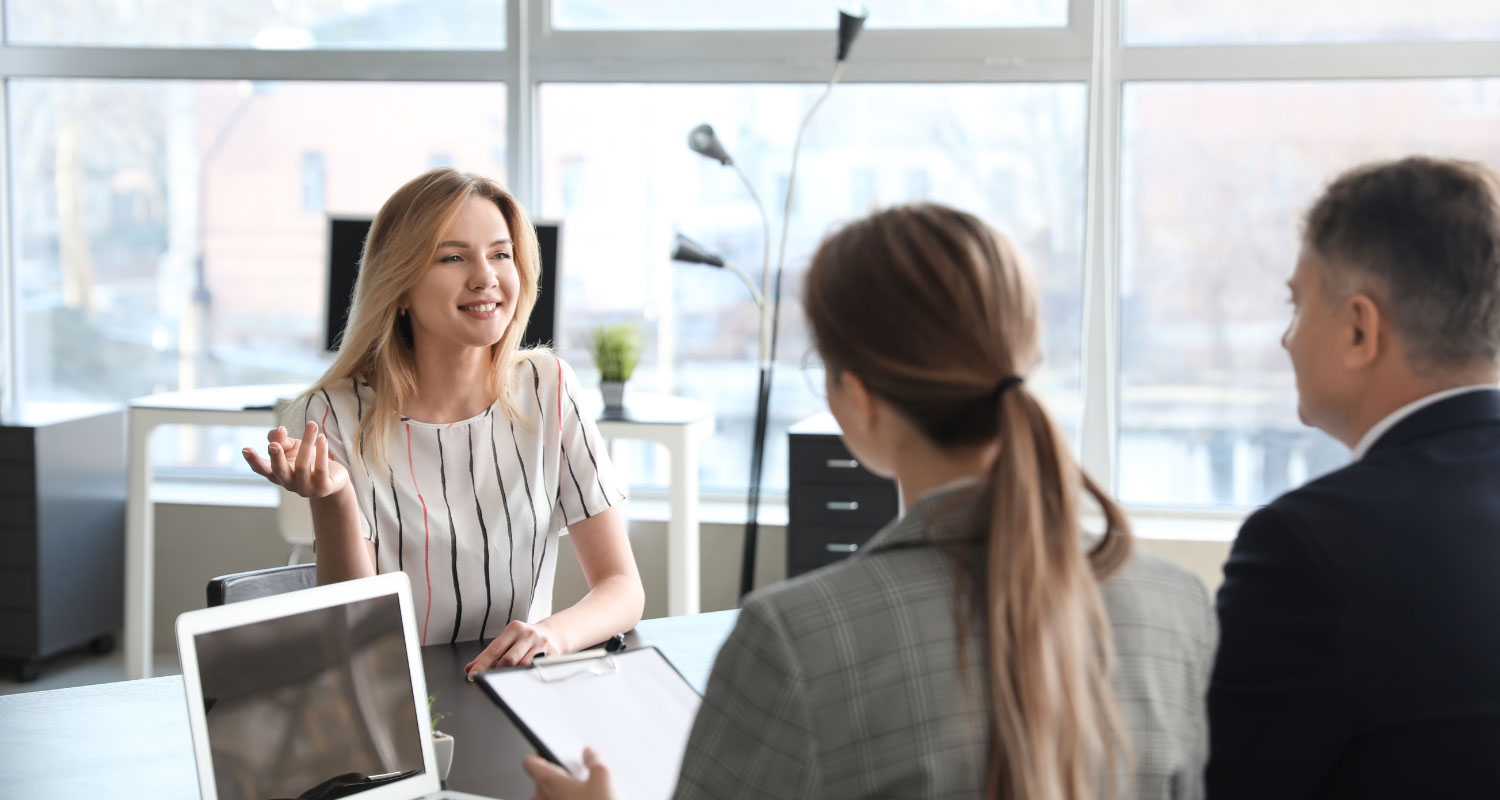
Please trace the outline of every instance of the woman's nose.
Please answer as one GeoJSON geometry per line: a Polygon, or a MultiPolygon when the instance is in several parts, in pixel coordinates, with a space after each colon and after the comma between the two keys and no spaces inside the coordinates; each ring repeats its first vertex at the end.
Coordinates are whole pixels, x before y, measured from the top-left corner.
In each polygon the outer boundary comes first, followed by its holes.
{"type": "Polygon", "coordinates": [[[486,262],[482,267],[478,269],[471,275],[470,282],[471,290],[477,291],[481,291],[493,288],[498,286],[498,276],[495,268],[486,262]]]}

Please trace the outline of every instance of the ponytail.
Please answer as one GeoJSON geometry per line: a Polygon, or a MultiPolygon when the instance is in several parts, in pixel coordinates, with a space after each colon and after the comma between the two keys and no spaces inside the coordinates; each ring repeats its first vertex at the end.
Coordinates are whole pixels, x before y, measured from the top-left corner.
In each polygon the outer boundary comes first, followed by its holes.
{"type": "Polygon", "coordinates": [[[1118,568],[1129,556],[1130,540],[1121,512],[1075,465],[1064,441],[1038,402],[1022,388],[998,393],[999,451],[982,485],[977,512],[984,549],[984,605],[988,628],[986,662],[991,738],[987,784],[989,797],[1011,800],[1080,800],[1098,797],[1101,784],[1107,797],[1118,796],[1128,749],[1126,732],[1110,686],[1111,638],[1097,582],[1118,568]],[[1080,483],[1100,504],[1107,522],[1104,536],[1088,554],[1080,547],[1077,492],[1080,483]]]}

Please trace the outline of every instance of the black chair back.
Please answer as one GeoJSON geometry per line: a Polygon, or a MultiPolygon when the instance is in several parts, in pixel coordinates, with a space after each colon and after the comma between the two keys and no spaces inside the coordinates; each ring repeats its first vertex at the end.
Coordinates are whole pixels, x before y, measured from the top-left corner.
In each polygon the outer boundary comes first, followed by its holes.
{"type": "Polygon", "coordinates": [[[245,572],[222,576],[211,579],[207,586],[207,603],[212,607],[309,588],[316,586],[316,564],[300,564],[245,572]]]}

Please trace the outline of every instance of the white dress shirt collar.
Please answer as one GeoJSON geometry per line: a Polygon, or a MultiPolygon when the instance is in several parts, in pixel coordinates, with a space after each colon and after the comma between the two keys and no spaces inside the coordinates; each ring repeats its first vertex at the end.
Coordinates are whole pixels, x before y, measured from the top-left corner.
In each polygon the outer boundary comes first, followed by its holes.
{"type": "Polygon", "coordinates": [[[1360,461],[1380,438],[1402,421],[1423,409],[1447,399],[1472,392],[1497,389],[1495,385],[1482,384],[1455,388],[1441,391],[1423,397],[1398,409],[1383,419],[1367,431],[1352,450],[1352,462],[1360,461]]]}

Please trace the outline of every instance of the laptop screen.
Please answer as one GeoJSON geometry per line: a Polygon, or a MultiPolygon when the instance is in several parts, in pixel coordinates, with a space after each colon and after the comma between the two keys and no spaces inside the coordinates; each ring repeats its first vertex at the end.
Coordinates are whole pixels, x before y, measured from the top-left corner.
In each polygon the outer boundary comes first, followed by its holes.
{"type": "Polygon", "coordinates": [[[423,756],[399,598],[394,593],[201,634],[194,636],[213,771],[219,800],[258,800],[343,797],[409,777],[423,770],[423,756]]]}

